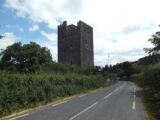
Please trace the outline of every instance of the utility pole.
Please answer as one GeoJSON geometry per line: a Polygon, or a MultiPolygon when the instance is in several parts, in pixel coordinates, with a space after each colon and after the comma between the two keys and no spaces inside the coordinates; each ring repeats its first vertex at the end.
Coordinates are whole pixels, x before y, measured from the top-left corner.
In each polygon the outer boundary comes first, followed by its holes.
{"type": "Polygon", "coordinates": [[[110,56],[108,52],[108,67],[109,65],[109,64],[110,60],[109,62],[110,56]]]}
{"type": "MultiPolygon", "coordinates": [[[[108,75],[110,74],[110,68],[109,64],[110,60],[109,62],[110,56],[108,52],[108,75]]],[[[111,82],[110,81],[110,77],[108,76],[107,83],[111,82]]]]}

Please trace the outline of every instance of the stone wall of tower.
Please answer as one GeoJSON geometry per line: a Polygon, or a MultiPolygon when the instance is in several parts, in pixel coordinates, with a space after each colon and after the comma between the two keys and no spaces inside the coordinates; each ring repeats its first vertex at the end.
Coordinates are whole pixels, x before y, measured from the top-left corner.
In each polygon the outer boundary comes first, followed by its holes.
{"type": "Polygon", "coordinates": [[[77,26],[73,25],[67,25],[67,23],[66,21],[62,23],[64,24],[59,25],[58,28],[58,62],[64,63],[75,64],[73,65],[84,66],[92,66],[94,65],[93,50],[93,28],[83,22],[78,22],[77,26]]]}
{"type": "Polygon", "coordinates": [[[80,32],[81,46],[81,66],[93,66],[94,64],[94,53],[93,48],[94,50],[93,45],[93,28],[85,23],[81,21],[78,23],[78,27],[80,28],[80,32]]]}
{"type": "Polygon", "coordinates": [[[66,20],[63,24],[58,26],[58,61],[61,62],[65,62],[66,58],[66,53],[64,52],[67,48],[66,44],[67,42],[66,38],[67,34],[67,23],[66,20]]]}

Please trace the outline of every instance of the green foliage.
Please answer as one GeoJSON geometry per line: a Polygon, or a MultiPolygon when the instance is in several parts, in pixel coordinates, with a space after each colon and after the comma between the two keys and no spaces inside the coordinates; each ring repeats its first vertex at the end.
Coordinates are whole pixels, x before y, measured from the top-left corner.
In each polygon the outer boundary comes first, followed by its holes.
{"type": "Polygon", "coordinates": [[[127,80],[133,73],[132,63],[130,62],[122,62],[124,63],[120,63],[113,66],[104,66],[106,67],[102,68],[102,71],[101,71],[103,75],[109,76],[113,76],[114,75],[117,79],[117,77],[121,79],[122,80],[127,80]]]}
{"type": "Polygon", "coordinates": [[[2,68],[8,71],[12,71],[17,72],[15,71],[22,72],[34,72],[41,67],[39,66],[42,65],[47,64],[52,62],[52,59],[50,51],[45,47],[41,47],[37,44],[33,42],[32,42],[29,44],[22,45],[21,43],[14,43],[13,45],[9,46],[4,50],[2,51],[0,55],[1,55],[2,68]]]}
{"type": "Polygon", "coordinates": [[[43,47],[41,47],[37,44],[33,42],[29,43],[31,44],[26,44],[22,45],[21,43],[15,43],[12,45],[7,47],[7,49],[3,50],[0,54],[1,58],[0,63],[0,70],[4,70],[9,72],[12,73],[52,73],[50,74],[56,73],[60,73],[64,74],[71,73],[82,74],[89,75],[93,74],[95,75],[100,74],[100,69],[102,69],[98,66],[92,67],[81,67],[68,64],[56,63],[52,61],[51,53],[50,52],[47,48],[43,47]]]}
{"type": "Polygon", "coordinates": [[[139,65],[143,66],[147,66],[152,64],[152,65],[157,63],[160,62],[160,54],[155,54],[157,55],[152,54],[152,55],[147,56],[139,59],[136,63],[139,65]]]}
{"type": "MultiPolygon", "coordinates": [[[[105,76],[112,76],[112,74],[115,74],[113,75],[121,80],[134,80],[134,75],[140,75],[141,73],[142,72],[150,66],[151,66],[158,63],[159,61],[160,63],[160,55],[158,54],[154,55],[153,53],[152,55],[146,56],[142,58],[141,57],[138,61],[132,62],[125,62],[121,63],[111,66],[106,65],[106,66],[101,69],[101,74],[103,74],[105,76]]],[[[113,76],[112,79],[114,79],[113,76]]]]}
{"type": "Polygon", "coordinates": [[[97,66],[95,67],[82,67],[68,64],[60,63],[52,62],[48,64],[41,65],[39,69],[36,70],[36,73],[50,73],[48,74],[57,73],[65,74],[72,73],[78,74],[89,75],[95,75],[100,74],[98,70],[97,71],[97,66]]]}
{"type": "Polygon", "coordinates": [[[99,66],[96,66],[92,67],[92,72],[95,76],[96,75],[101,73],[101,67],[99,66]]]}
{"type": "Polygon", "coordinates": [[[0,39],[1,39],[5,36],[0,35],[0,39]]]}
{"type": "Polygon", "coordinates": [[[143,89],[143,94],[144,100],[146,107],[147,110],[150,114],[154,118],[158,120],[160,119],[160,63],[156,63],[158,64],[151,65],[145,68],[146,69],[137,74],[133,74],[132,76],[132,80],[136,80],[136,84],[137,82],[143,89]]]}
{"type": "Polygon", "coordinates": [[[13,74],[4,72],[0,72],[0,117],[1,117],[12,112],[22,109],[29,108],[35,106],[40,103],[46,103],[55,99],[59,97],[63,97],[79,93],[81,93],[90,89],[93,89],[105,86],[106,79],[105,81],[104,77],[98,75],[98,76],[91,75],[89,76],[85,75],[71,74],[64,74],[66,75],[58,74],[29,74],[13,74]]]}
{"type": "Polygon", "coordinates": [[[147,102],[147,107],[148,107],[150,112],[155,118],[160,119],[160,64],[158,64],[158,65],[150,67],[149,69],[144,72],[143,80],[143,84],[145,99],[146,104],[147,102]]]}
{"type": "Polygon", "coordinates": [[[155,54],[159,53],[160,49],[160,32],[157,32],[153,35],[152,36],[148,41],[152,43],[154,46],[153,48],[145,48],[144,50],[150,54],[151,53],[155,54]]]}

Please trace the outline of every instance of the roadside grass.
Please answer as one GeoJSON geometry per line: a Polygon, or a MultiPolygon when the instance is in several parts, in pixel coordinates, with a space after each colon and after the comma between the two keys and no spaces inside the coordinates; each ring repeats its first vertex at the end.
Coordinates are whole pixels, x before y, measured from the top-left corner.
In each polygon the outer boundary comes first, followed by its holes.
{"type": "Polygon", "coordinates": [[[33,108],[37,106],[45,105],[53,101],[61,99],[66,97],[73,96],[78,94],[85,93],[91,90],[99,88],[106,86],[106,80],[103,76],[97,75],[92,75],[86,76],[88,75],[68,74],[12,74],[4,72],[0,72],[0,117],[1,117],[5,116],[14,112],[18,112],[22,110],[33,108]]]}
{"type": "Polygon", "coordinates": [[[150,107],[147,106],[150,104],[150,103],[146,101],[146,97],[144,95],[143,88],[141,91],[142,101],[145,113],[145,115],[147,118],[147,120],[156,120],[151,111],[150,107]]]}
{"type": "MultiPolygon", "coordinates": [[[[10,119],[15,117],[20,116],[24,114],[29,113],[36,110],[44,108],[48,106],[54,105],[52,106],[60,104],[64,102],[80,96],[83,95],[94,92],[98,90],[102,89],[108,86],[108,85],[95,89],[90,89],[85,91],[81,93],[66,97],[61,97],[51,100],[53,101],[47,102],[49,103],[43,102],[37,103],[37,105],[31,108],[27,109],[20,109],[8,115],[4,116],[1,118],[0,119],[1,120],[1,119],[3,120],[10,119]]],[[[109,85],[111,85],[110,83],[109,85]]]]}
{"type": "Polygon", "coordinates": [[[160,120],[160,63],[156,63],[158,64],[149,65],[151,66],[146,67],[146,69],[137,74],[133,74],[132,76],[132,80],[134,80],[134,82],[142,89],[141,93],[142,91],[142,98],[148,120],[160,120]]]}

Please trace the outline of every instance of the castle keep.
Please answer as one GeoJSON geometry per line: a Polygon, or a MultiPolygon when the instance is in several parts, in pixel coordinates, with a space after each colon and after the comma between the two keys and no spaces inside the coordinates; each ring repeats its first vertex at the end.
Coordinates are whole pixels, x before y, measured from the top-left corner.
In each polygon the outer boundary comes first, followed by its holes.
{"type": "Polygon", "coordinates": [[[59,25],[58,28],[58,62],[64,63],[75,64],[73,65],[84,66],[93,66],[94,64],[94,59],[93,42],[93,28],[85,23],[81,21],[78,22],[76,26],[72,24],[73,25],[67,25],[67,22],[65,21],[64,20],[63,24],[59,25]]]}

